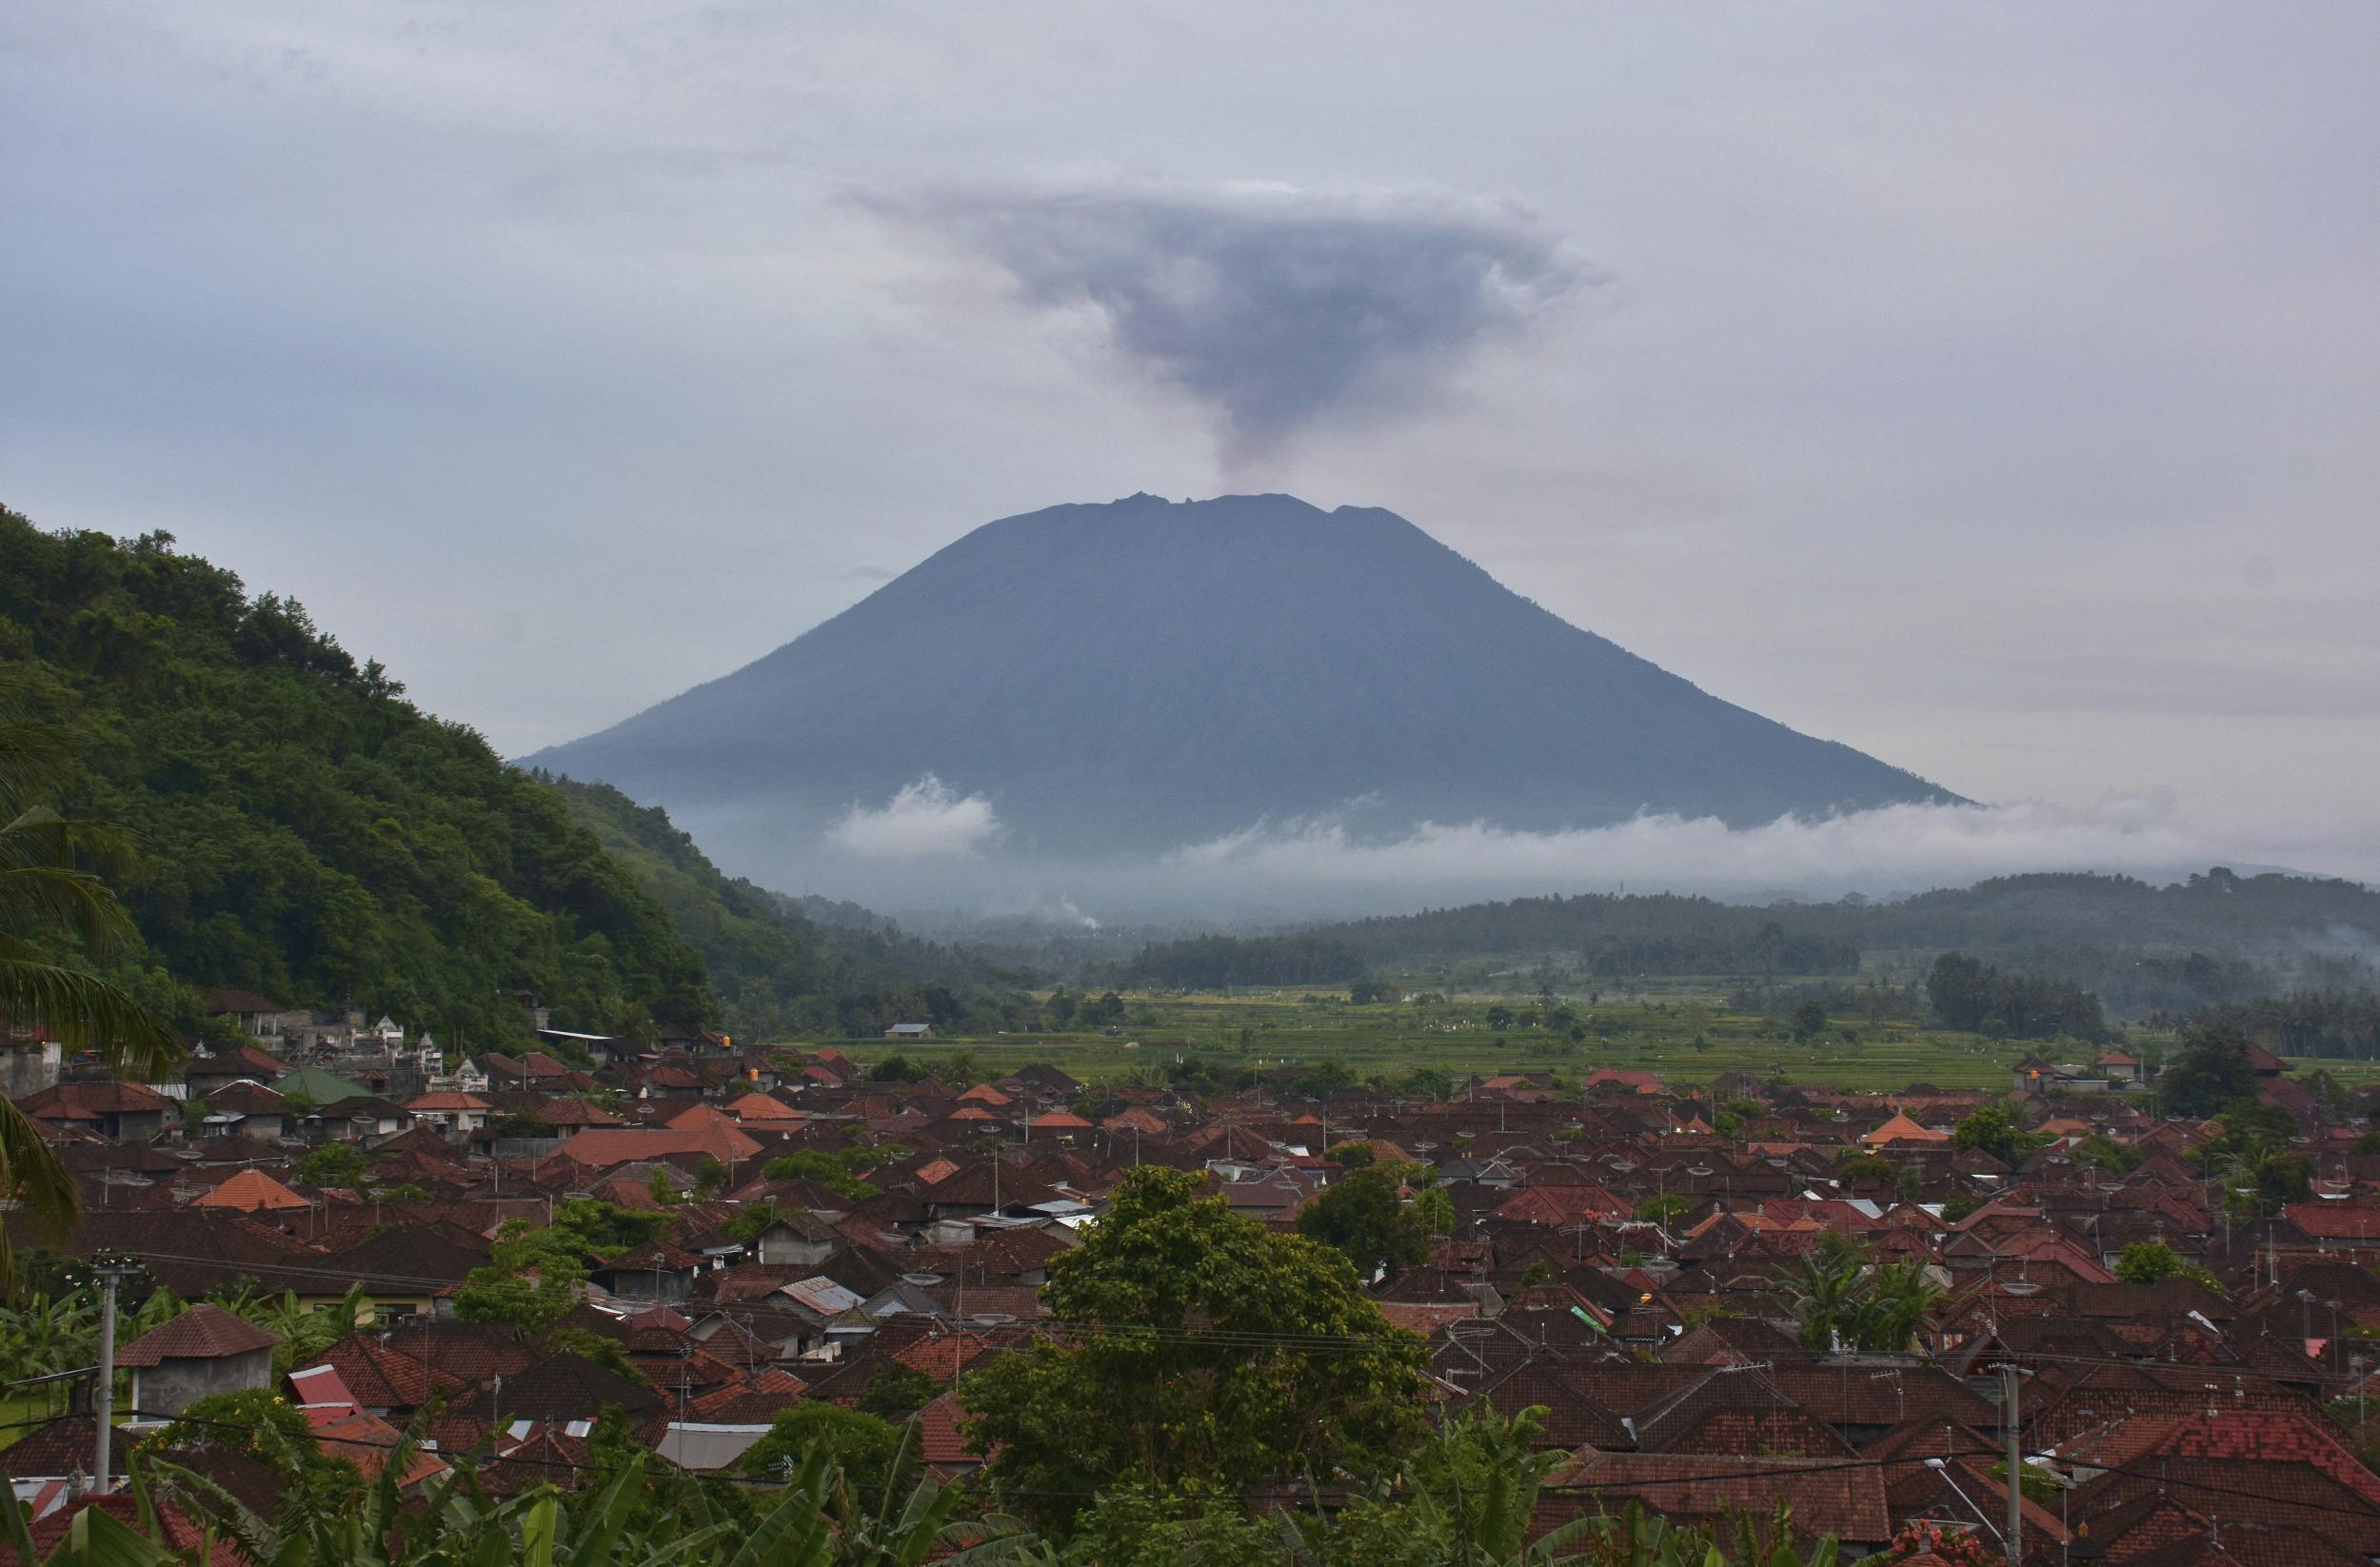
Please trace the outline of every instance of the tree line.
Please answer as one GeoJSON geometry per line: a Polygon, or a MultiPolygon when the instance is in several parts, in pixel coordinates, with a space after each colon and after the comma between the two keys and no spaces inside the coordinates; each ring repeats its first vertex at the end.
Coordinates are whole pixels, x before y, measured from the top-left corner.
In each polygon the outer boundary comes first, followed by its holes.
{"type": "Polygon", "coordinates": [[[1926,982],[1927,995],[1936,1017],[1949,1027],[2021,1040],[2047,1040],[2064,1037],[2093,1041],[2107,1039],[2109,1032],[2099,999],[2070,981],[2002,971],[1969,955],[1954,952],[1942,955],[1932,966],[1926,982]]]}

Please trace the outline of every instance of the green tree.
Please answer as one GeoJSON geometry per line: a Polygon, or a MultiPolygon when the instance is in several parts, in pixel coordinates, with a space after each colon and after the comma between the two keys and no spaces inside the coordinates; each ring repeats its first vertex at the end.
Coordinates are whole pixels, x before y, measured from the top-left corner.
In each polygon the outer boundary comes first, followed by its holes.
{"type": "Polygon", "coordinates": [[[1234,1489],[1279,1473],[1327,1472],[1334,1464],[1365,1474],[1407,1449],[1420,1430],[1423,1341],[1388,1324],[1361,1292],[1344,1256],[1299,1236],[1277,1234],[1231,1213],[1221,1197],[1200,1197],[1201,1176],[1149,1165],[1130,1172],[1117,1187],[1110,1209],[1079,1246],[1053,1259],[1043,1299],[1054,1319],[1075,1336],[995,1359],[961,1380],[995,1489],[1045,1518],[1070,1520],[1083,1495],[1116,1487],[1234,1489]]]}
{"type": "Polygon", "coordinates": [[[913,1061],[903,1054],[895,1051],[877,1062],[867,1073],[868,1081],[880,1082],[912,1082],[921,1081],[929,1075],[928,1070],[913,1061]]]}
{"type": "Polygon", "coordinates": [[[857,1406],[860,1412],[889,1421],[905,1420],[942,1390],[933,1378],[888,1357],[879,1360],[871,1372],[857,1406]]]}
{"type": "Polygon", "coordinates": [[[2042,1147],[2044,1140],[2025,1129],[2008,1104],[1996,1101],[1980,1107],[1954,1124],[1953,1146],[1959,1150],[1980,1150],[2013,1168],[2042,1147]]]}
{"type": "Polygon", "coordinates": [[[2188,1260],[2163,1241],[2143,1241],[2127,1244],[2119,1256],[2113,1271],[2120,1281],[2130,1284],[2152,1284],[2170,1278],[2184,1277],[2195,1279],[2219,1295],[2227,1293],[2210,1271],[2188,1260]]]}
{"type": "Polygon", "coordinates": [[[2256,1081],[2248,1038],[2236,1028],[2223,1027],[2194,1031],[2158,1081],[2159,1101],[2167,1114],[2200,1119],[2217,1116],[2240,1101],[2253,1100],[2256,1081]]]}
{"type": "Polygon", "coordinates": [[[759,1237],[789,1215],[789,1211],[773,1201],[763,1200],[743,1204],[721,1225],[722,1233],[748,1247],[754,1244],[759,1237]]]}
{"type": "Polygon", "coordinates": [[[1408,1070],[1397,1082],[1397,1092],[1405,1097],[1441,1102],[1450,1098],[1455,1090],[1453,1074],[1442,1068],[1426,1066],[1418,1066],[1408,1070]]]}
{"type": "Polygon", "coordinates": [[[1838,1347],[1894,1353],[1908,1350],[1941,1295],[1920,1262],[1874,1265],[1865,1243],[1836,1232],[1827,1232],[1814,1251],[1796,1260],[1785,1277],[1788,1298],[1796,1324],[1796,1340],[1804,1349],[1820,1352],[1838,1347]]]}
{"type": "Polygon", "coordinates": [[[2135,1147],[2115,1141],[2103,1133],[2094,1131],[2084,1138],[2074,1147],[2074,1159],[2095,1169],[2116,1174],[2126,1173],[2139,1165],[2146,1157],[2135,1147]]]}
{"type": "Polygon", "coordinates": [[[902,1444],[902,1430],[883,1419],[822,1399],[804,1399],[777,1416],[768,1431],[745,1452],[739,1466],[744,1474],[758,1478],[782,1478],[786,1467],[823,1451],[859,1485],[872,1489],[890,1478],[890,1467],[902,1444]]]}
{"type": "Polygon", "coordinates": [[[1428,1256],[1427,1235],[1420,1220],[1400,1200],[1397,1178],[1385,1169],[1358,1167],[1321,1191],[1299,1211],[1296,1227],[1300,1235],[1344,1253],[1363,1278],[1383,1266],[1393,1269],[1417,1265],[1428,1256]]]}
{"type": "Polygon", "coordinates": [[[301,1185],[356,1191],[365,1191],[369,1180],[368,1165],[361,1152],[349,1142],[328,1142],[306,1155],[291,1168],[292,1179],[301,1185]]]}
{"type": "Polygon", "coordinates": [[[650,1380],[645,1372],[632,1360],[619,1339],[591,1329],[564,1325],[548,1331],[547,1341],[553,1348],[565,1351],[637,1384],[650,1386],[650,1380]]]}
{"type": "Polygon", "coordinates": [[[1508,1418],[1497,1414],[1491,1400],[1483,1398],[1441,1427],[1417,1450],[1406,1470],[1412,1490],[1434,1505],[1429,1509],[1455,1520],[1458,1538],[1470,1544],[1478,1561],[1497,1564],[1517,1560],[1525,1547],[1544,1478],[1563,1455],[1539,1441],[1548,1408],[1529,1405],[1508,1418]]]}
{"type": "Polygon", "coordinates": [[[1694,1199],[1682,1193],[1666,1193],[1645,1198],[1637,1205],[1634,1216],[1639,1220],[1668,1228],[1694,1211],[1697,1204],[1694,1199]]]}
{"type": "Polygon", "coordinates": [[[268,1389],[253,1389],[206,1395],[194,1399],[149,1440],[160,1450],[197,1449],[229,1452],[264,1466],[287,1485],[311,1478],[359,1483],[353,1463],[321,1452],[304,1412],[268,1389]]]}
{"type": "Polygon", "coordinates": [[[1413,1216],[1427,1236],[1452,1235],[1456,1226],[1457,1217],[1451,1196],[1441,1188],[1430,1187],[1417,1193],[1411,1204],[1413,1216]]]}

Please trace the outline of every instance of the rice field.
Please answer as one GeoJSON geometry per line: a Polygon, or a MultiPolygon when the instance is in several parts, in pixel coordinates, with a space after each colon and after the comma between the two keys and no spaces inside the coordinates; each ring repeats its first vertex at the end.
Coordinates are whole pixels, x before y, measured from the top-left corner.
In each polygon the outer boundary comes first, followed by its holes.
{"type": "Polygon", "coordinates": [[[1574,1077],[1601,1066],[1657,1072],[1675,1083],[1696,1083],[1734,1072],[1858,1090],[1894,1090],[1920,1082],[1961,1088],[2007,1086],[2013,1066],[2034,1047],[1885,1018],[1842,1017],[1816,1038],[1797,1041],[1773,1018],[1728,1009],[1717,994],[1680,987],[1656,995],[1568,1000],[1587,1036],[1580,1041],[1517,1021],[1535,1014],[1535,1002],[1487,995],[1457,995],[1438,1002],[1364,1004],[1291,991],[1125,997],[1128,1020],[1118,1031],[945,1038],[900,1045],[872,1041],[840,1046],[855,1059],[871,1063],[897,1050],[923,1063],[965,1049],[993,1073],[1045,1061],[1088,1082],[1127,1080],[1161,1070],[1175,1056],[1195,1053],[1262,1069],[1339,1061],[1357,1080],[1431,1065],[1458,1075],[1546,1069],[1574,1077]],[[1491,1027],[1489,1010],[1500,1006],[1518,1015],[1505,1029],[1491,1027]]]}

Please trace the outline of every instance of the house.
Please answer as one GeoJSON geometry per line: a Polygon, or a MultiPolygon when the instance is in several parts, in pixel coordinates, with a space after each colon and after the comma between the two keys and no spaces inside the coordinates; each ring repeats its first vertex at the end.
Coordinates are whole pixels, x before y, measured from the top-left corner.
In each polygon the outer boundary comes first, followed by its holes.
{"type": "Polygon", "coordinates": [[[425,1093],[406,1102],[403,1108],[419,1123],[428,1125],[452,1135],[466,1136],[483,1128],[488,1121],[492,1107],[487,1100],[475,1093],[447,1090],[425,1093]]]}
{"type": "Polygon", "coordinates": [[[440,1068],[429,1076],[425,1086],[429,1091],[448,1091],[471,1094],[486,1094],[492,1086],[491,1075],[477,1062],[467,1058],[463,1059],[450,1072],[444,1070],[442,1056],[438,1058],[440,1068]]]}
{"type": "Polygon", "coordinates": [[[2022,1095],[2040,1096],[2055,1093],[2064,1094],[2103,1092],[2109,1086],[2106,1078],[2096,1067],[2075,1062],[2053,1063],[2035,1056],[2029,1056],[2013,1069],[2013,1084],[2015,1092],[2022,1095]]]}
{"type": "Polygon", "coordinates": [[[812,1270],[823,1264],[841,1248],[841,1239],[835,1229],[812,1212],[803,1211],[784,1215],[755,1238],[756,1260],[764,1266],[790,1265],[812,1270]]]}
{"type": "Polygon", "coordinates": [[[214,1094],[235,1082],[246,1081],[269,1086],[290,1070],[280,1059],[254,1044],[239,1044],[191,1058],[184,1072],[189,1097],[211,1100],[214,1094]]]}
{"type": "Polygon", "coordinates": [[[313,1206],[305,1198],[259,1169],[242,1169],[217,1186],[191,1201],[190,1208],[253,1214],[304,1210],[313,1206]]]}
{"type": "Polygon", "coordinates": [[[614,1296],[625,1299],[672,1302],[685,1300],[691,1293],[694,1280],[704,1269],[704,1259],[664,1242],[652,1241],[630,1249],[602,1262],[590,1271],[589,1279],[614,1296]]]}
{"type": "Polygon", "coordinates": [[[293,1008],[244,990],[227,989],[208,993],[202,1002],[209,1016],[228,1016],[244,1033],[257,1039],[277,1041],[298,1037],[313,1020],[311,1012],[303,1008],[293,1008]]]}
{"type": "Polygon", "coordinates": [[[411,1116],[401,1106],[380,1096],[362,1095],[321,1106],[304,1119],[307,1141],[326,1140],[367,1143],[402,1133],[412,1125],[411,1116]]]}
{"type": "Polygon", "coordinates": [[[55,1126],[81,1125],[114,1142],[144,1142],[155,1141],[170,1129],[179,1134],[182,1109],[175,1100],[141,1083],[118,1081],[63,1082],[18,1101],[18,1109],[30,1120],[55,1126]]]}
{"type": "Polygon", "coordinates": [[[204,1101],[206,1112],[202,1121],[207,1137],[235,1136],[267,1142],[277,1142],[288,1133],[290,1119],[286,1102],[278,1093],[254,1081],[243,1080],[222,1084],[204,1101]]]}
{"type": "Polygon", "coordinates": [[[301,1066],[290,1069],[274,1082],[274,1088],[288,1100],[303,1101],[311,1105],[319,1105],[367,1095],[370,1091],[367,1086],[316,1066],[301,1066]]]}
{"type": "Polygon", "coordinates": [[[932,1029],[930,1023],[896,1023],[883,1031],[883,1038],[899,1041],[922,1041],[932,1038],[932,1029]]]}
{"type": "Polygon", "coordinates": [[[569,1136],[551,1157],[592,1169],[606,1169],[625,1164],[677,1159],[690,1162],[706,1156],[731,1167],[759,1154],[762,1145],[723,1119],[717,1123],[654,1128],[595,1127],[569,1136]]]}
{"type": "Polygon", "coordinates": [[[2119,1050],[2112,1049],[2100,1053],[2094,1065],[2102,1076],[2112,1081],[2128,1084],[2137,1084],[2143,1081],[2143,1069],[2139,1061],[2119,1050]]]}
{"type": "Polygon", "coordinates": [[[1860,1141],[1871,1148],[1942,1146],[1953,1141],[1953,1134],[1925,1127],[1910,1118],[1905,1112],[1896,1111],[1888,1121],[1861,1137],[1860,1141]]]}
{"type": "Polygon", "coordinates": [[[167,1419],[178,1415],[192,1401],[204,1396],[268,1388],[271,1381],[271,1351],[283,1341],[281,1337],[209,1303],[191,1307],[117,1351],[116,1364],[130,1371],[130,1410],[135,1420],[167,1419]]]}

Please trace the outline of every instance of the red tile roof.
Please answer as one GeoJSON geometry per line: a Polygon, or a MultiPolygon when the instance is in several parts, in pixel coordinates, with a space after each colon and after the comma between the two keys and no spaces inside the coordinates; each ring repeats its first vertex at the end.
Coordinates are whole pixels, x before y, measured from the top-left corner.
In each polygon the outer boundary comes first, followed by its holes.
{"type": "Polygon", "coordinates": [[[921,1454],[926,1463],[939,1468],[972,1467],[982,1462],[982,1456],[962,1427],[963,1415],[955,1392],[945,1392],[927,1403],[918,1412],[921,1454]]]}
{"type": "Polygon", "coordinates": [[[717,1123],[686,1128],[598,1128],[580,1132],[565,1141],[551,1157],[597,1169],[681,1155],[708,1155],[724,1162],[746,1160],[759,1152],[762,1145],[723,1120],[717,1123]]]}
{"type": "Polygon", "coordinates": [[[244,1213],[300,1210],[312,1206],[305,1198],[260,1171],[248,1169],[240,1171],[189,1204],[192,1208],[222,1209],[244,1213]]]}
{"type": "Polygon", "coordinates": [[[1706,1521],[1743,1512],[1757,1516],[1773,1512],[1780,1498],[1790,1506],[1795,1524],[1815,1534],[1834,1534],[1846,1543],[1880,1544],[1893,1536],[1881,1472],[1851,1458],[1835,1465],[1809,1460],[1685,1454],[1605,1453],[1588,1450],[1557,1469],[1548,1478],[1548,1487],[1579,1488],[1551,1507],[1540,1506],[1537,1526],[1546,1529],[1562,1517],[1593,1509],[1594,1499],[1640,1501],[1648,1511],[1706,1521]]]}
{"type": "Polygon", "coordinates": [[[248,1322],[217,1306],[202,1303],[191,1307],[117,1351],[118,1365],[152,1368],[166,1359],[222,1359],[281,1344],[281,1336],[248,1322]]]}

